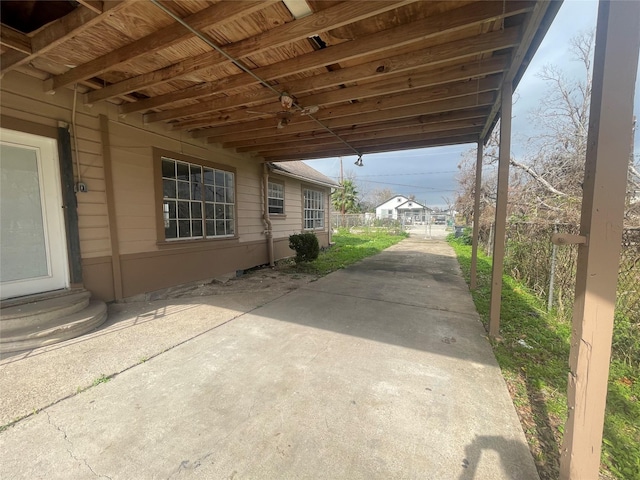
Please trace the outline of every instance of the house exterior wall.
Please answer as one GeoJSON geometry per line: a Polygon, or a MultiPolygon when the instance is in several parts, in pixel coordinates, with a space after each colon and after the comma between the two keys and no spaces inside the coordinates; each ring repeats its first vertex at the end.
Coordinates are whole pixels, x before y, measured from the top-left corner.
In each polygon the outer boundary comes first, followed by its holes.
{"type": "MultiPolygon", "coordinates": [[[[268,259],[265,231],[262,215],[262,191],[263,167],[260,162],[245,155],[165,130],[163,126],[143,124],[138,114],[120,118],[115,105],[103,103],[91,107],[83,105],[82,95],[78,94],[76,115],[78,158],[74,158],[74,172],[77,179],[78,169],[89,191],[77,194],[80,244],[84,285],[97,298],[108,301],[115,299],[118,282],[123,298],[184,283],[206,279],[267,263],[268,259]],[[236,237],[210,240],[166,242],[158,236],[158,208],[154,167],[154,148],[235,169],[236,195],[236,237]],[[110,162],[113,192],[113,218],[109,217],[108,199],[104,159],[110,162]],[[106,135],[101,129],[100,114],[108,118],[106,135]],[[114,278],[114,272],[121,271],[121,279],[114,278]],[[113,268],[112,262],[119,262],[119,269],[113,268]]],[[[42,81],[17,72],[9,72],[3,79],[0,92],[2,127],[34,133],[53,131],[60,121],[71,124],[74,91],[65,90],[52,95],[43,94],[42,81]]],[[[278,176],[285,186],[285,215],[273,220],[275,257],[279,259],[293,254],[288,247],[288,235],[302,231],[302,182],[283,176],[278,176]]],[[[328,245],[328,203],[325,212],[325,229],[317,232],[321,245],[328,245]]],[[[312,186],[324,192],[328,202],[329,192],[327,187],[312,186]]]]}
{"type": "Polygon", "coordinates": [[[384,219],[391,218],[395,220],[398,216],[396,208],[397,207],[407,201],[408,201],[408,198],[400,195],[397,195],[380,205],[376,207],[376,218],[380,219],[384,219]],[[389,211],[391,211],[391,216],[389,216],[389,211]]]}

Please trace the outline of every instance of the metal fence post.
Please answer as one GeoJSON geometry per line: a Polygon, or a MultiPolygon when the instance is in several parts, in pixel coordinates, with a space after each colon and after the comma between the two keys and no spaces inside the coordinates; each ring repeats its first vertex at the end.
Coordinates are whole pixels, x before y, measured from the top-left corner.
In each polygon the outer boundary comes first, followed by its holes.
{"type": "MultiPolygon", "coordinates": [[[[552,254],[550,271],[549,290],[548,295],[547,312],[551,311],[553,305],[554,289],[554,283],[556,266],[557,246],[554,242],[552,245],[552,254]]],[[[557,224],[554,224],[554,233],[558,233],[557,224]]]]}

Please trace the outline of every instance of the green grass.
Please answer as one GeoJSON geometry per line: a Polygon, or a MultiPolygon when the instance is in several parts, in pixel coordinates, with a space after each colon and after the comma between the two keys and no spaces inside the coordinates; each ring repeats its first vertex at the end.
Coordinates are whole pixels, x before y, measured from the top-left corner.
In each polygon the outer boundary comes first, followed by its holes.
{"type": "Polygon", "coordinates": [[[385,230],[379,230],[373,229],[363,229],[357,233],[351,233],[344,228],[332,236],[333,245],[329,248],[320,252],[319,258],[311,262],[305,262],[290,266],[287,270],[293,272],[323,275],[355,263],[365,258],[376,254],[408,237],[405,232],[389,232],[385,230]]]}
{"type": "MultiPolygon", "coordinates": [[[[493,342],[494,351],[507,383],[537,465],[542,480],[557,478],[562,432],[567,415],[566,399],[569,347],[571,328],[568,322],[546,311],[544,303],[530,292],[527,288],[505,274],[503,281],[501,320],[501,341],[493,342]]],[[[604,477],[631,480],[640,480],[640,368],[614,359],[611,364],[604,431],[601,471],[604,477]]],[[[488,324],[491,277],[491,260],[479,251],[478,264],[478,288],[472,294],[476,307],[486,328],[488,324]]],[[[468,283],[472,248],[450,240],[468,283]]]]}

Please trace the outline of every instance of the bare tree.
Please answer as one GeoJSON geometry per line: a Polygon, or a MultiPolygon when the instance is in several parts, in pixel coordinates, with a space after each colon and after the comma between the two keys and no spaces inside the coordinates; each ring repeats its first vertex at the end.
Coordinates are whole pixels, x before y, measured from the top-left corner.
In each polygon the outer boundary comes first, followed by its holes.
{"type": "Polygon", "coordinates": [[[375,207],[383,203],[396,195],[394,191],[388,188],[375,188],[368,191],[366,196],[362,198],[361,203],[363,206],[363,211],[369,212],[373,212],[375,209],[375,207]]]}
{"type": "MultiPolygon", "coordinates": [[[[480,200],[481,224],[490,224],[493,220],[495,209],[497,182],[497,171],[495,167],[498,157],[498,127],[496,127],[483,150],[483,160],[482,179],[480,193],[480,200]]],[[[456,176],[458,187],[454,205],[456,210],[465,218],[466,222],[470,223],[473,216],[476,182],[475,178],[477,155],[476,148],[463,153],[462,158],[458,166],[459,171],[456,176]]]]}
{"type": "MultiPolygon", "coordinates": [[[[522,158],[510,157],[510,163],[513,167],[510,179],[509,214],[527,220],[575,223],[579,222],[586,153],[591,92],[591,72],[594,42],[594,32],[585,32],[574,37],[570,44],[570,52],[581,68],[581,77],[576,79],[568,76],[560,67],[553,65],[544,66],[538,75],[548,87],[537,108],[528,114],[533,131],[526,137],[526,152],[522,158]]],[[[457,208],[466,216],[470,216],[473,210],[473,193],[475,189],[475,150],[465,154],[460,164],[459,185],[457,208]]],[[[484,209],[491,204],[495,189],[495,177],[491,177],[491,170],[485,169],[481,197],[484,209]]],[[[495,128],[484,154],[483,164],[489,166],[494,165],[498,155],[497,128],[495,128]]],[[[629,165],[629,199],[633,198],[631,192],[640,189],[640,176],[632,158],[629,165]]],[[[627,217],[632,211],[633,203],[630,199],[627,217]]]]}

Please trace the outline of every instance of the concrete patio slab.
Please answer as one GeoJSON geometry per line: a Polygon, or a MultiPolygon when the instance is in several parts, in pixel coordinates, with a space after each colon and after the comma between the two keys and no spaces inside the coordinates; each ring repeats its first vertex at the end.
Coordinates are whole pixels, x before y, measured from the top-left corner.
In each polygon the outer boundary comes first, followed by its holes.
{"type": "MultiPolygon", "coordinates": [[[[482,327],[474,311],[451,250],[444,243],[409,239],[377,256],[272,300],[246,313],[238,310],[225,321],[206,300],[190,310],[173,312],[169,303],[156,334],[162,339],[162,322],[212,322],[217,325],[174,345],[170,349],[128,369],[105,382],[64,399],[0,432],[0,478],[83,479],[97,477],[116,479],[192,478],[221,479],[350,479],[393,478],[444,479],[537,479],[538,477],[513,406],[482,327]],[[428,300],[431,291],[442,298],[428,300]]],[[[132,347],[155,336],[152,319],[144,336],[134,333],[123,342],[132,347]]],[[[46,354],[12,362],[36,361],[28,366],[38,369],[46,354]]],[[[60,368],[73,363],[73,349],[65,361],[60,353],[60,368]]]]}

